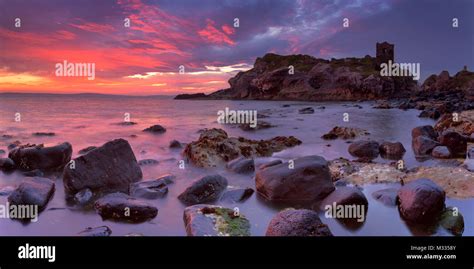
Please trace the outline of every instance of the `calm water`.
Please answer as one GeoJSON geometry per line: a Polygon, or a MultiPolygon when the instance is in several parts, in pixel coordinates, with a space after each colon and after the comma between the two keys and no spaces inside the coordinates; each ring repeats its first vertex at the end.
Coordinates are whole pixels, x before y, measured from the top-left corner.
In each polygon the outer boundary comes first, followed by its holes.
{"type": "MultiPolygon", "coordinates": [[[[0,235],[74,235],[86,228],[107,225],[112,229],[114,235],[125,235],[131,233],[140,233],[146,235],[185,235],[183,220],[183,206],[176,197],[194,180],[207,174],[219,172],[229,180],[229,185],[255,188],[253,175],[242,176],[222,170],[210,170],[188,167],[184,170],[178,168],[178,162],[181,158],[179,150],[172,150],[167,147],[173,138],[185,143],[198,139],[198,130],[204,128],[223,128],[232,136],[243,136],[253,139],[266,139],[280,135],[293,135],[303,141],[302,145],[277,153],[273,157],[288,159],[314,154],[320,155],[329,160],[340,157],[351,158],[347,152],[348,144],[342,140],[324,141],[320,137],[336,125],[359,127],[369,130],[371,139],[401,141],[408,150],[404,158],[409,167],[419,166],[411,150],[411,129],[419,125],[434,124],[431,120],[417,118],[419,111],[383,110],[372,109],[370,103],[361,103],[363,109],[352,107],[350,103],[263,102],[259,101],[201,101],[173,100],[145,97],[63,96],[0,96],[0,134],[14,135],[11,139],[0,138],[0,149],[7,151],[7,145],[16,140],[26,143],[41,143],[52,145],[67,141],[73,145],[73,157],[77,156],[79,150],[88,146],[97,146],[116,138],[124,138],[129,141],[138,160],[150,158],[159,160],[160,164],[156,166],[143,166],[144,180],[151,179],[167,173],[176,174],[176,182],[169,186],[169,192],[165,198],[149,201],[158,207],[159,213],[155,219],[141,224],[132,224],[104,221],[92,210],[87,211],[69,208],[65,201],[62,180],[56,179],[56,192],[47,209],[40,214],[38,222],[25,225],[9,219],[0,219],[0,235]],[[221,125],[216,122],[217,111],[227,107],[234,109],[256,109],[260,113],[270,113],[268,118],[261,119],[278,127],[252,132],[246,132],[229,125],[221,125]],[[161,135],[154,135],[140,132],[145,128],[155,124],[160,124],[167,128],[167,132],[161,135]],[[124,113],[130,113],[131,119],[138,125],[122,126],[115,124],[124,121],[124,113]],[[315,114],[300,115],[297,110],[309,105],[315,108],[315,114]],[[32,137],[32,132],[56,132],[56,137],[32,137]],[[14,122],[16,112],[21,113],[21,122],[14,122]],[[349,122],[342,122],[344,112],[349,113],[349,122]],[[323,104],[327,109],[316,109],[323,104]],[[290,108],[281,106],[290,103],[290,108]]],[[[401,220],[395,207],[387,207],[372,199],[371,192],[388,186],[384,184],[365,186],[363,191],[369,200],[369,208],[365,223],[357,229],[347,229],[334,219],[321,218],[329,226],[334,235],[412,235],[411,229],[401,220]]],[[[252,235],[263,235],[270,220],[283,207],[271,204],[254,194],[249,200],[237,205],[242,213],[247,216],[252,225],[252,235]]],[[[457,206],[464,215],[465,225],[464,235],[474,235],[474,199],[460,200],[448,199],[447,206],[457,206]]],[[[0,172],[0,187],[18,184],[23,177],[17,173],[6,175],[0,172]]],[[[0,204],[6,204],[6,196],[0,196],[0,204]]],[[[422,165],[436,165],[436,161],[428,161],[422,165]]],[[[257,164],[270,159],[258,159],[257,164]]],[[[232,208],[236,205],[221,204],[232,208]]],[[[387,162],[379,158],[376,162],[387,162]]]]}

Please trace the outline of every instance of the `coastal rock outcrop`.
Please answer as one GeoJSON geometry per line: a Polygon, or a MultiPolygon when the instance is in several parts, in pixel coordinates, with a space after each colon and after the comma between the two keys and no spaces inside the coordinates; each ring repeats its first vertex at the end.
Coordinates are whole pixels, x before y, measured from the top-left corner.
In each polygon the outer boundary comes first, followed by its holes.
{"type": "Polygon", "coordinates": [[[46,208],[46,206],[55,192],[55,186],[54,182],[46,178],[35,177],[24,181],[8,196],[8,200],[10,204],[15,205],[31,205],[38,206],[38,211],[40,212],[46,208]]]}
{"type": "Polygon", "coordinates": [[[292,136],[288,137],[280,136],[267,140],[252,140],[241,137],[229,137],[224,130],[215,128],[211,129],[205,129],[201,134],[198,140],[187,144],[182,154],[193,164],[200,167],[214,167],[222,165],[229,161],[242,156],[246,158],[259,157],[269,157],[275,152],[301,144],[301,141],[292,136]]]}
{"type": "Polygon", "coordinates": [[[195,181],[184,191],[178,196],[178,199],[187,205],[192,205],[199,204],[216,201],[227,187],[228,184],[227,179],[217,174],[213,175],[206,176],[195,181]]]}
{"type": "Polygon", "coordinates": [[[344,139],[353,139],[360,136],[369,135],[370,133],[366,130],[358,128],[350,127],[344,127],[336,126],[331,130],[327,133],[322,136],[323,139],[330,140],[339,138],[344,139]]]}
{"type": "Polygon", "coordinates": [[[123,193],[111,193],[101,198],[96,201],[94,206],[99,215],[104,219],[108,219],[124,221],[135,222],[142,222],[156,217],[158,213],[158,209],[152,205],[145,201],[140,199],[135,198],[123,193]]]}
{"type": "Polygon", "coordinates": [[[377,158],[379,154],[379,148],[380,146],[378,142],[374,141],[358,141],[351,143],[348,149],[349,153],[353,156],[358,158],[361,160],[371,160],[377,158]]]}

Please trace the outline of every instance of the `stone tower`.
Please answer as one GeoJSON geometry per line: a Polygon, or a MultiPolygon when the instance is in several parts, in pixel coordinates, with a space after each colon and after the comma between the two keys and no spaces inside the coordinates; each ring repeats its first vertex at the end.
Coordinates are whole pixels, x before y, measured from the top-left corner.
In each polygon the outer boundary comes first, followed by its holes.
{"type": "Polygon", "coordinates": [[[391,60],[393,64],[394,60],[394,44],[391,44],[387,42],[379,43],[377,41],[376,46],[376,69],[380,69],[380,64],[384,63],[388,63],[389,60],[391,60]]]}

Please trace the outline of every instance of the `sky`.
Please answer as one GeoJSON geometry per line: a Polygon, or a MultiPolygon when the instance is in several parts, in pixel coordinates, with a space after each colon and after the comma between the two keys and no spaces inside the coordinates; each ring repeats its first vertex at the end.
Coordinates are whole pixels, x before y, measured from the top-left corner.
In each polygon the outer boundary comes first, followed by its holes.
{"type": "Polygon", "coordinates": [[[0,92],[96,93],[142,95],[153,95],[203,92],[207,93],[229,87],[227,80],[238,72],[250,69],[257,58],[271,52],[281,54],[307,54],[324,59],[375,55],[375,42],[387,41],[395,44],[395,62],[420,63],[422,82],[428,75],[446,70],[454,74],[466,65],[471,72],[474,68],[474,0],[331,0],[99,0],[0,0],[0,92]],[[90,63],[95,65],[95,76],[93,80],[83,76],[57,76],[57,63],[90,63]],[[458,28],[452,27],[453,18],[458,18],[458,28]],[[343,27],[344,18],[349,19],[349,27],[343,27]]]}

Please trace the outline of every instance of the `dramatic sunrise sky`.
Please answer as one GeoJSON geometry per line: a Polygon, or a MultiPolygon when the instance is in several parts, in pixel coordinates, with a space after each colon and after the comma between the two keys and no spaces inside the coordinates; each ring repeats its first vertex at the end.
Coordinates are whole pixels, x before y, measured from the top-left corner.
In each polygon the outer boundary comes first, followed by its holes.
{"type": "Polygon", "coordinates": [[[470,70],[474,69],[474,0],[341,0],[337,1],[317,0],[136,0],[131,1],[121,0],[0,0],[0,92],[36,92],[67,93],[90,92],[114,94],[170,94],[192,92],[209,92],[228,87],[227,80],[239,71],[251,68],[256,58],[268,52],[283,54],[301,53],[323,58],[375,55],[375,43],[380,40],[395,43],[395,57],[397,62],[421,62],[422,80],[430,74],[448,70],[453,74],[467,64],[470,70]],[[96,64],[96,79],[91,81],[83,77],[55,77],[55,64],[64,61],[96,64]],[[350,28],[342,28],[343,17],[350,18],[350,28]],[[451,28],[452,17],[459,18],[459,28],[451,28]],[[124,27],[124,18],[131,18],[131,28],[124,27]],[[233,28],[234,17],[240,19],[240,28],[233,28]],[[22,28],[15,28],[15,18],[21,18],[22,28]],[[185,74],[178,74],[178,68],[182,64],[187,69],[185,74]]]}

